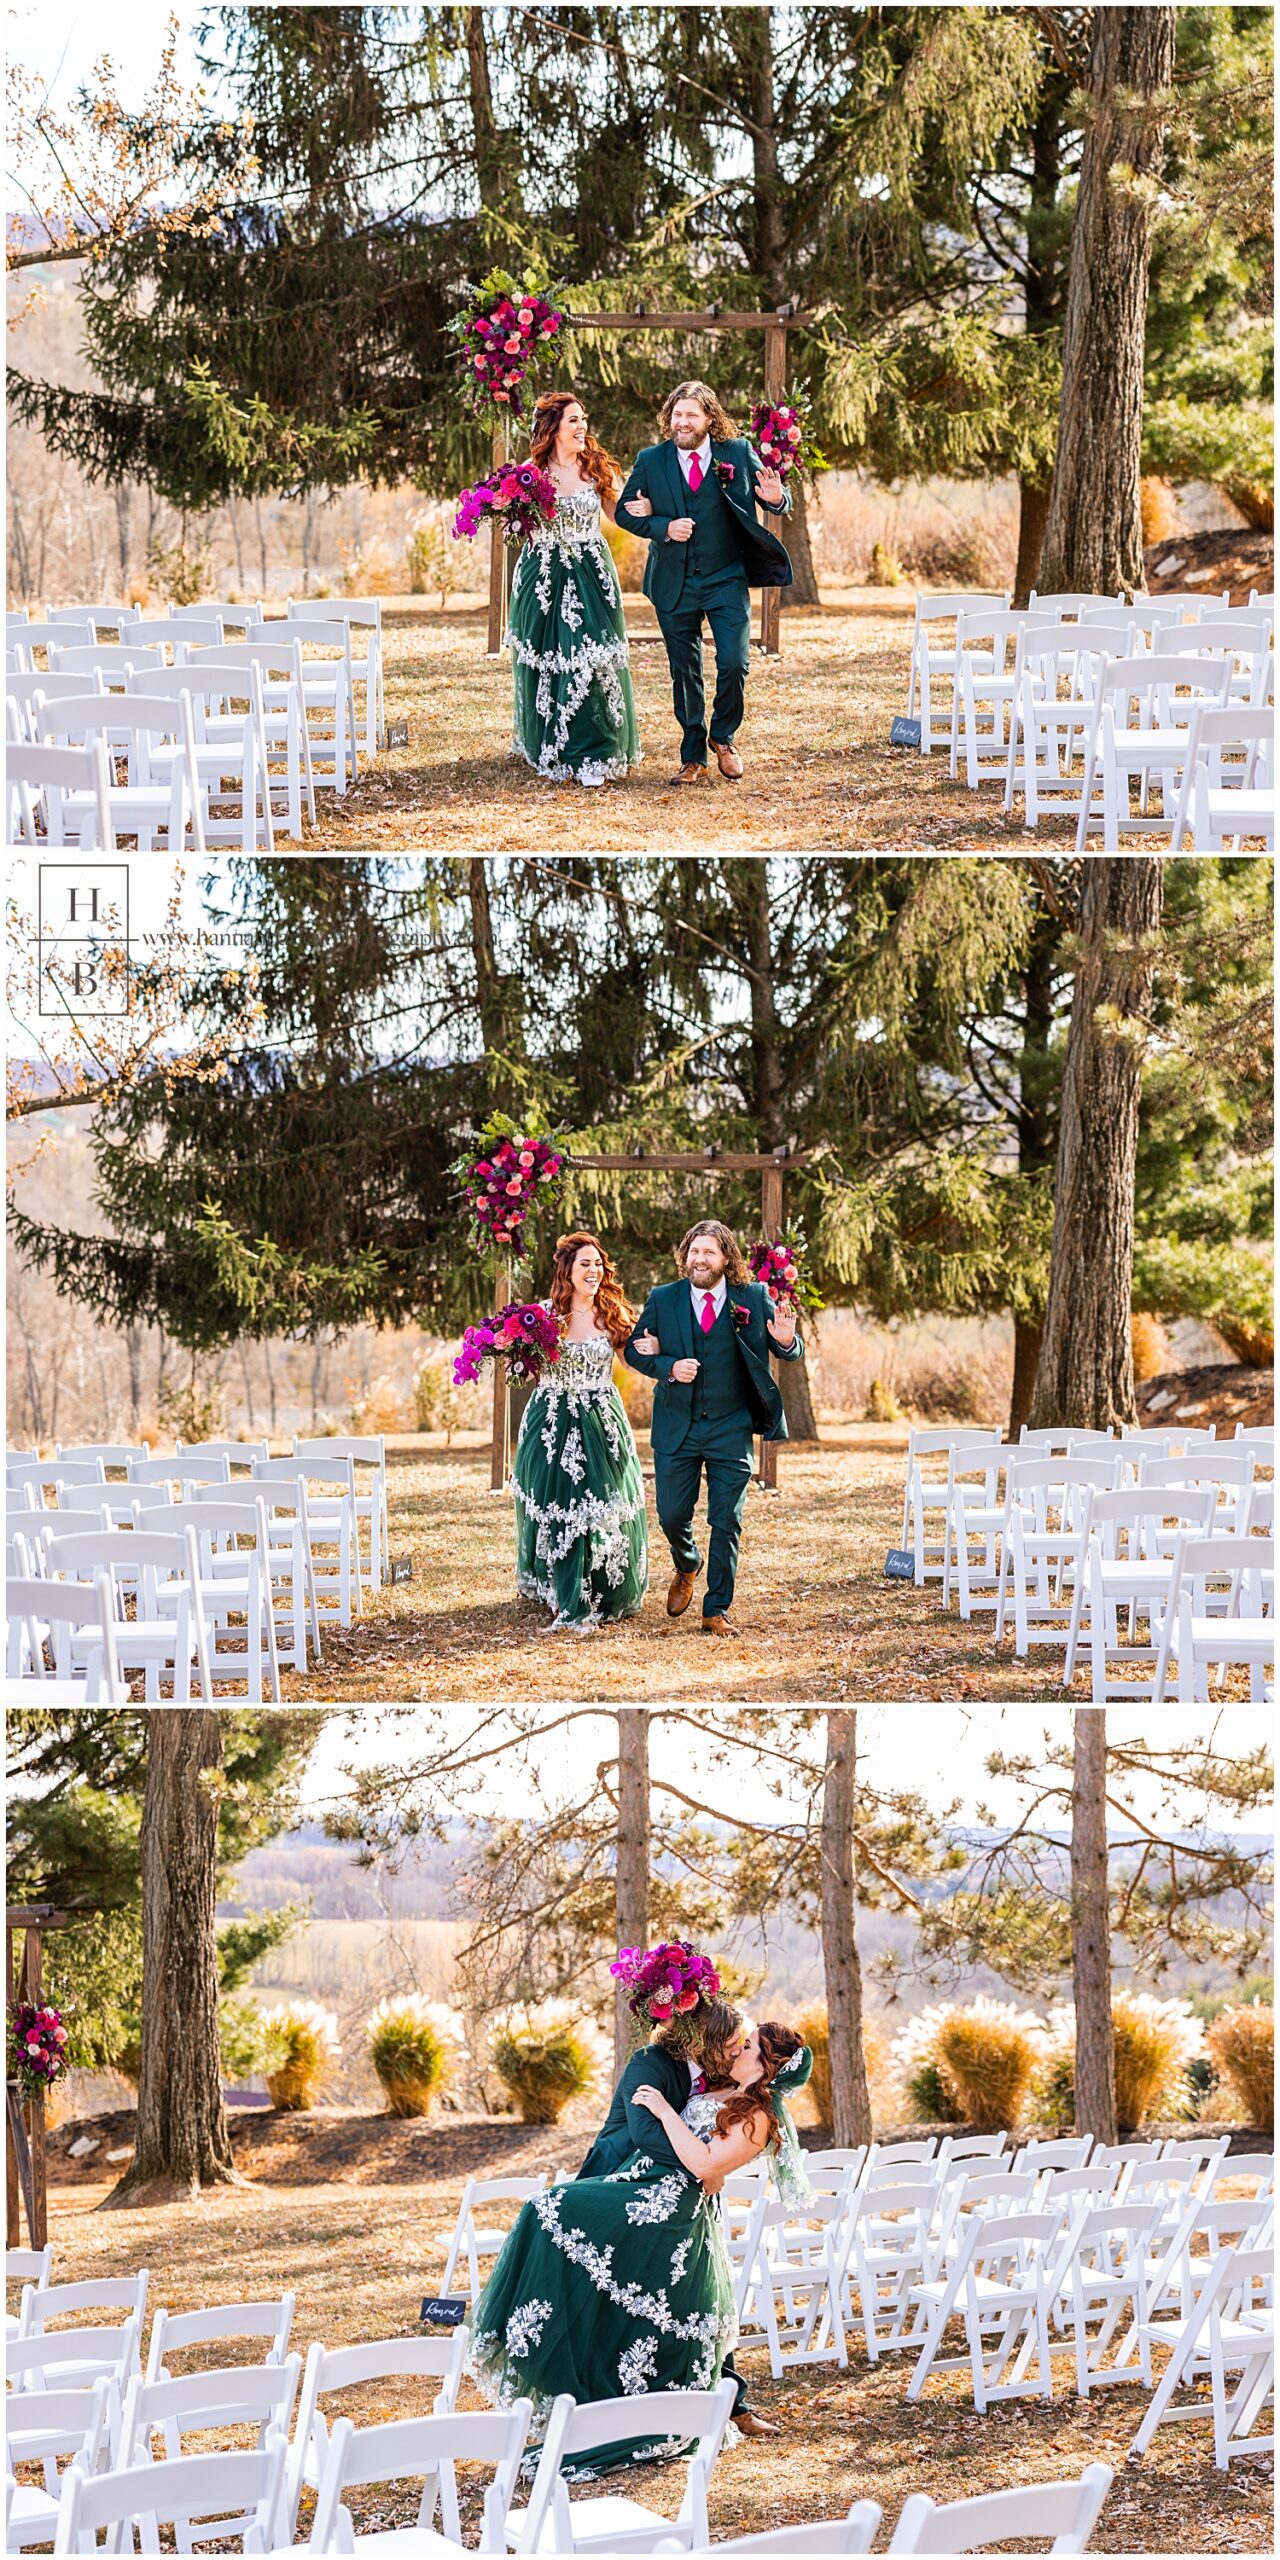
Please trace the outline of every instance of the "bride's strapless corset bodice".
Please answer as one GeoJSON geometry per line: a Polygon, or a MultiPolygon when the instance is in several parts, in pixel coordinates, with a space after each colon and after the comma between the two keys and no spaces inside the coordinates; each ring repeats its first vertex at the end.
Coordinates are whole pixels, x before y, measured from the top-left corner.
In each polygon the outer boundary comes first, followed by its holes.
{"type": "Polygon", "coordinates": [[[682,2120],[702,2142],[710,2143],[715,2131],[716,2119],[725,2100],[724,2093],[712,2094],[703,2092],[692,2095],[682,2111],[682,2120]]]}
{"type": "Polygon", "coordinates": [[[558,497],[554,519],[551,524],[540,524],[530,537],[532,545],[539,549],[580,547],[583,543],[599,539],[601,531],[601,501],[598,491],[590,489],[562,494],[558,497]]]}
{"type": "Polygon", "coordinates": [[[613,1346],[606,1336],[597,1336],[585,1341],[563,1340],[559,1359],[538,1384],[543,1392],[595,1397],[607,1393],[612,1382],[613,1346]]]}

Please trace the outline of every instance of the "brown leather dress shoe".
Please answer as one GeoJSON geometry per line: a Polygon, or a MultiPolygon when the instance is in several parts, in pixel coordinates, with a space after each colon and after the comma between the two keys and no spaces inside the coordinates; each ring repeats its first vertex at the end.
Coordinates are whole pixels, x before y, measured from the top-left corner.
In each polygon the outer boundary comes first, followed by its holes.
{"type": "Polygon", "coordinates": [[[688,763],[683,765],[673,780],[677,785],[709,783],[709,773],[706,764],[688,763]]]}
{"type": "Polygon", "coordinates": [[[737,1628],[726,1615],[721,1614],[703,1615],[701,1623],[703,1633],[722,1638],[732,1638],[738,1633],[737,1628]]]}
{"type": "Polygon", "coordinates": [[[668,1616],[675,1618],[684,1613],[690,1605],[696,1581],[696,1573],[687,1573],[677,1570],[669,1586],[666,1605],[668,1616]]]}
{"type": "Polygon", "coordinates": [[[742,758],[731,744],[712,741],[720,773],[725,779],[734,780],[741,778],[744,770],[742,758]]]}
{"type": "Polygon", "coordinates": [[[740,2434],[750,2437],[777,2436],[784,2432],[777,2423],[765,2420],[749,2408],[735,2412],[734,2422],[740,2434]]]}

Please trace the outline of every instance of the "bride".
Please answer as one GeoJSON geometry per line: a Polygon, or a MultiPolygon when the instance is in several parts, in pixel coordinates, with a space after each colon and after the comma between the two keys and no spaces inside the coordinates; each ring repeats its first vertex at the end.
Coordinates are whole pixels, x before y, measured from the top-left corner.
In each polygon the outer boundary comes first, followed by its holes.
{"type": "Polygon", "coordinates": [[[615,568],[602,531],[602,513],[616,522],[616,501],[624,479],[622,469],[590,433],[584,408],[573,394],[558,391],[536,401],[531,423],[530,459],[551,478],[559,493],[554,523],[540,527],[520,551],[512,583],[507,641],[513,656],[514,706],[513,750],[546,778],[597,786],[622,777],[641,760],[621,594],[615,568]]]}
{"type": "Polygon", "coordinates": [[[594,1234],[579,1230],[557,1240],[548,1305],[563,1326],[560,1356],[535,1386],[520,1427],[513,1472],[517,1539],[516,1580],[519,1591],[553,1612],[548,1632],[569,1628],[585,1633],[639,1612],[648,1585],[647,1532],[644,1489],[634,1438],[612,1374],[615,1355],[629,1338],[636,1318],[619,1284],[614,1264],[594,1234]]]}
{"type": "MultiPolygon", "coordinates": [[[[762,2024],[730,2063],[728,2085],[692,2095],[681,2112],[650,2083],[638,2086],[632,2096],[655,2120],[653,2151],[636,2149],[605,2177],[579,2177],[524,2204],[477,2307],[468,2367],[483,2394],[499,2407],[530,2397],[540,2437],[556,2396],[568,2392],[580,2403],[653,2391],[715,2388],[737,2333],[731,2275],[715,2199],[726,2177],[768,2151],[779,2187],[801,2196],[806,2184],[783,2092],[806,2078],[809,2056],[798,2035],[782,2024],[762,2024]]],[[[620,2439],[564,2465],[583,2474],[685,2450],[668,2436],[620,2439]]]]}

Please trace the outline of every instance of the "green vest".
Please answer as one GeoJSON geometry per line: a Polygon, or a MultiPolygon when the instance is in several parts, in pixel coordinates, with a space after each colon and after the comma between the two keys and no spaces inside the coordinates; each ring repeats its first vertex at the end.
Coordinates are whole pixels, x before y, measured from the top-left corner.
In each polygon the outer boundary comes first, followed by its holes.
{"type": "Polygon", "coordinates": [[[696,1317],[694,1321],[694,1351],[701,1364],[692,1391],[692,1412],[696,1419],[721,1419],[747,1410],[747,1377],[731,1318],[728,1295],[712,1328],[704,1334],[696,1317]]]}
{"type": "Polygon", "coordinates": [[[744,576],[742,548],[735,520],[719,483],[713,461],[697,492],[686,487],[687,510],[695,525],[687,571],[700,585],[722,579],[728,573],[744,576]]]}

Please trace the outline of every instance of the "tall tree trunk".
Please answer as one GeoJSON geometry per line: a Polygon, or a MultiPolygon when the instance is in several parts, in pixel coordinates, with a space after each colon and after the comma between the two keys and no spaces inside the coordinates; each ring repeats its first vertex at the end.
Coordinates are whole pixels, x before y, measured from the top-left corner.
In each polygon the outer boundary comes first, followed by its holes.
{"type": "MultiPolygon", "coordinates": [[[[1072,85],[1065,71],[1049,66],[1042,81],[1030,137],[1031,175],[1027,215],[1025,272],[1023,278],[1024,328],[1028,338],[1040,338],[1056,327],[1061,313],[1063,277],[1060,255],[1058,201],[1061,179],[1061,153],[1063,122],[1072,85]]],[[[1015,609],[1026,608],[1031,588],[1040,584],[1040,563],[1049,499],[1048,473],[1021,476],[1018,547],[1013,600],[1015,609]]]]}
{"type": "Polygon", "coordinates": [[[1152,219],[1164,154],[1166,99],[1174,62],[1174,9],[1166,6],[1109,6],[1095,10],[1087,87],[1089,110],[1074,223],[1064,329],[1058,441],[1038,583],[1044,591],[1113,592],[1143,588],[1144,573],[1139,491],[1144,348],[1152,219]]]}
{"type": "MultiPolygon", "coordinates": [[[[793,298],[787,276],[786,229],[779,161],[771,7],[764,6],[741,14],[738,41],[745,47],[753,164],[753,201],[756,268],[762,282],[764,307],[775,311],[793,298]]],[[[780,592],[782,606],[816,605],[820,602],[808,523],[804,488],[797,478],[792,485],[791,515],[770,520],[786,547],[793,566],[793,584],[780,592]]]]}
{"type": "Polygon", "coordinates": [[[1106,1811],[1106,1711],[1102,1707],[1077,1708],[1073,1720],[1071,1879],[1073,1989],[1075,2012],[1075,2121],[1077,2130],[1107,2144],[1117,2141],[1113,2032],[1111,2014],[1110,1920],[1106,1811]]]}
{"type": "Polygon", "coordinates": [[[834,2144],[842,2148],[871,2142],[872,2129],[863,2040],[861,1971],[857,1946],[854,1859],[857,1711],[833,1708],[826,1716],[827,1751],[821,1817],[821,1936],[830,2047],[834,2144]]]}
{"type": "MultiPolygon", "coordinates": [[[[650,1831],[649,1745],[648,1711],[641,1708],[618,1709],[618,1826],[615,1879],[617,1944],[644,1947],[649,1923],[650,1831]]],[[[634,2043],[634,2024],[621,1983],[615,1994],[615,2068],[620,2075],[634,2043]]]]}
{"type": "MultiPolygon", "coordinates": [[[[1055,1142],[1052,1048],[1053,985],[1062,932],[1060,920],[1044,908],[1036,919],[1022,982],[1022,1038],[1019,1056],[1019,1094],[1017,1116],[1019,1178],[1035,1178],[1053,1163],[1055,1142]]],[[[1042,1336],[1042,1322],[1039,1315],[1019,1314],[1014,1317],[1015,1349],[1009,1430],[1014,1440],[1031,1414],[1042,1336]]]]}
{"type": "Polygon", "coordinates": [[[513,211],[519,204],[520,188],[512,138],[500,132],[494,110],[485,21],[487,13],[483,6],[467,6],[465,13],[469,87],[476,175],[482,221],[488,209],[513,211]]]}
{"type": "MultiPolygon", "coordinates": [[[[744,939],[752,1029],[753,1109],[759,1147],[764,1153],[785,1144],[785,1076],[781,1050],[781,1028],[777,1012],[767,863],[756,857],[725,863],[726,877],[744,939]]],[[[790,1438],[813,1441],[818,1437],[806,1360],[779,1363],[779,1381],[790,1438]]]]}
{"type": "Polygon", "coordinates": [[[234,2168],[222,2096],[218,2028],[218,1975],[215,1918],[218,1815],[222,1766],[221,1718],[217,1712],[182,1707],[149,1711],[147,1771],[140,1841],[143,1895],[143,1969],[141,2054],[134,2161],[105,2203],[114,2207],[196,2200],[205,2187],[244,2183],[234,2168]]]}
{"type": "Polygon", "coordinates": [[[1031,1418],[1034,1427],[1064,1426],[1105,1430],[1137,1419],[1130,1328],[1134,1237],[1134,1189],[1145,1022],[1151,999],[1162,898],[1162,857],[1141,856],[1091,858],[1084,867],[1076,974],[1063,1086],[1048,1299],[1031,1418]]]}

